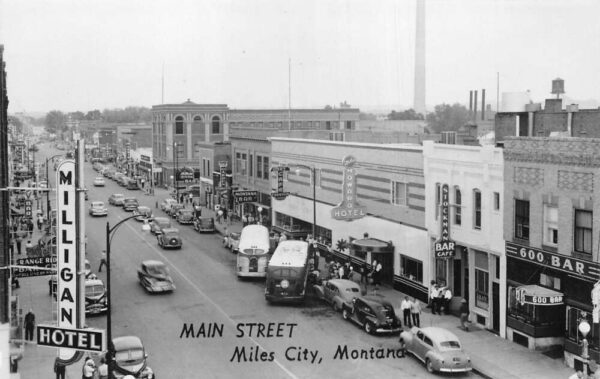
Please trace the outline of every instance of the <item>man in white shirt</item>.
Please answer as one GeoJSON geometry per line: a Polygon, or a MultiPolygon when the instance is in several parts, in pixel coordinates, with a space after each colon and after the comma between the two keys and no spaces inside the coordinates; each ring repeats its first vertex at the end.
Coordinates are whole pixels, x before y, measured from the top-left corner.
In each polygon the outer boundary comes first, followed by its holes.
{"type": "Polygon", "coordinates": [[[400,310],[401,310],[403,315],[404,325],[409,327],[410,328],[412,327],[411,320],[411,303],[408,296],[404,296],[406,297],[401,301],[400,310]]]}

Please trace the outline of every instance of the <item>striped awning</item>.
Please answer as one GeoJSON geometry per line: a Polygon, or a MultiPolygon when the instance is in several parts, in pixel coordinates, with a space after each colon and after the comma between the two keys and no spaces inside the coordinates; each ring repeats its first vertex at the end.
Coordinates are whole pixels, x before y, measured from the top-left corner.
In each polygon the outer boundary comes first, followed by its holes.
{"type": "Polygon", "coordinates": [[[515,293],[516,299],[521,305],[528,304],[546,306],[560,305],[564,304],[564,294],[560,292],[537,285],[524,285],[516,288],[515,293]]]}

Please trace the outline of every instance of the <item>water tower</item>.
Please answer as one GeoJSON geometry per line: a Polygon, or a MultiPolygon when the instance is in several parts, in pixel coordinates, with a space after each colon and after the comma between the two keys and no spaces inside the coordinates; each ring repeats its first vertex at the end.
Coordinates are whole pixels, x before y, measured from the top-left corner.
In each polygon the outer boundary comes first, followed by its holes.
{"type": "Polygon", "coordinates": [[[564,87],[564,80],[560,78],[557,78],[552,81],[552,89],[551,94],[556,94],[556,98],[559,99],[561,94],[565,94],[564,87]]]}

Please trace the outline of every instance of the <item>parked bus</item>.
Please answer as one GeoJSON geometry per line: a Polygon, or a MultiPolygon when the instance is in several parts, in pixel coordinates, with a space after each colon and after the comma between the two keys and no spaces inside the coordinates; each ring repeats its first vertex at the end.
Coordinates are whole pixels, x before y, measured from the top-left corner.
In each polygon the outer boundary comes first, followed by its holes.
{"type": "Polygon", "coordinates": [[[237,273],[238,277],[265,277],[270,254],[270,235],[267,227],[255,224],[246,226],[242,229],[237,251],[237,273]]]}
{"type": "Polygon", "coordinates": [[[308,273],[309,269],[308,265],[309,255],[309,245],[306,241],[291,240],[287,240],[279,243],[274,253],[269,262],[266,279],[265,296],[266,300],[270,302],[301,302],[305,300],[308,273]]]}

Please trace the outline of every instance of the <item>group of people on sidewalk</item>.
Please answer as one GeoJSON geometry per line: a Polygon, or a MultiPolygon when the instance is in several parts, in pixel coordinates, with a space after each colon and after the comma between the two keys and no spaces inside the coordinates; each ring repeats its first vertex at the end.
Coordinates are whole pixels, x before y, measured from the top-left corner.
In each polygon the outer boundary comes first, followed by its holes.
{"type": "MultiPolygon", "coordinates": [[[[442,313],[449,315],[450,313],[450,305],[453,295],[449,286],[443,286],[439,284],[434,280],[430,281],[429,296],[429,304],[426,308],[431,308],[432,314],[442,315],[442,313]]],[[[465,331],[469,331],[469,318],[470,312],[468,302],[463,297],[460,304],[459,310],[461,326],[465,331]]]]}

